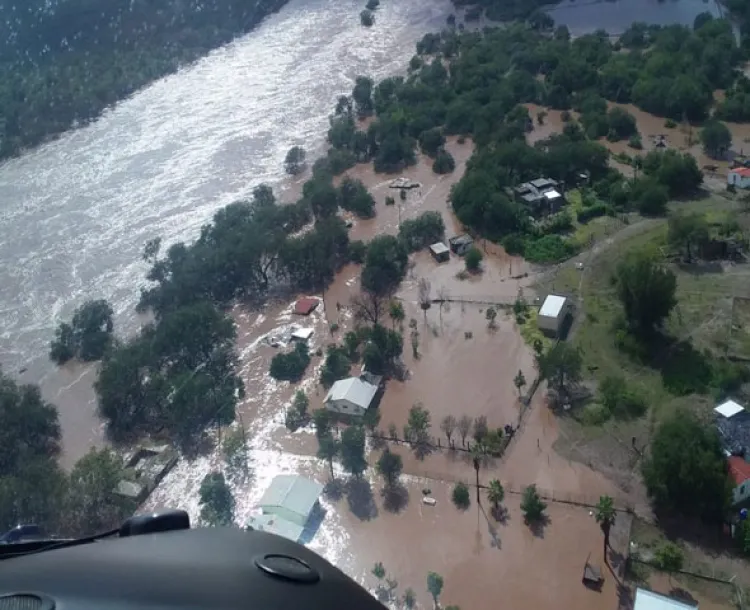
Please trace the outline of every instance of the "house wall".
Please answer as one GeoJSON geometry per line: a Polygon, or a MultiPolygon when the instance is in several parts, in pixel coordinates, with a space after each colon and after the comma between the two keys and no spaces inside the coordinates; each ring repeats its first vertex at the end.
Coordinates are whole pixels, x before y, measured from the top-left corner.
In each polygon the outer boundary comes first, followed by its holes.
{"type": "MultiPolygon", "coordinates": [[[[558,331],[561,318],[559,319],[555,317],[547,316],[543,316],[539,315],[538,318],[538,325],[540,329],[555,333],[559,332],[558,331]]],[[[560,314],[564,313],[564,309],[560,314]]]]}
{"type": "Polygon", "coordinates": [[[343,399],[341,400],[332,400],[326,403],[326,408],[334,412],[345,415],[353,416],[360,416],[364,415],[364,409],[347,400],[343,399]]]}
{"type": "Polygon", "coordinates": [[[750,177],[744,177],[737,173],[729,171],[727,180],[728,184],[732,184],[739,188],[750,188],[750,177]]]}
{"type": "Polygon", "coordinates": [[[733,489],[732,496],[733,494],[733,503],[737,504],[750,497],[750,480],[747,480],[733,489]]]}

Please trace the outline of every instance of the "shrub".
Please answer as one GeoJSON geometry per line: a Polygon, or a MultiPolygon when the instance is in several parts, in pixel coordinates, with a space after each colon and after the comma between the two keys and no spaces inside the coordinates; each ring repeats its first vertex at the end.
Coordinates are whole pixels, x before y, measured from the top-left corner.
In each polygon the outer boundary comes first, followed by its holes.
{"type": "Polygon", "coordinates": [[[391,196],[386,196],[385,201],[385,205],[387,206],[391,206],[395,205],[395,199],[391,196]]]}
{"type": "Polygon", "coordinates": [[[438,152],[432,168],[435,173],[440,174],[445,174],[453,172],[455,168],[455,161],[451,154],[444,149],[442,149],[438,152]]]}
{"type": "Polygon", "coordinates": [[[606,422],[610,417],[610,412],[604,405],[593,403],[589,403],[584,406],[581,412],[581,420],[583,424],[590,426],[597,426],[606,422]]]}
{"type": "Polygon", "coordinates": [[[468,487],[465,483],[460,482],[455,485],[452,494],[452,501],[456,507],[462,510],[466,510],[470,505],[470,495],[468,487]]]}
{"type": "Polygon", "coordinates": [[[584,224],[596,217],[604,216],[608,211],[608,207],[604,203],[599,203],[583,209],[577,212],[577,219],[579,223],[584,224]]]}
{"type": "Polygon", "coordinates": [[[677,123],[672,119],[667,119],[664,124],[664,127],[670,129],[675,128],[677,127],[677,123]]]}
{"type": "Polygon", "coordinates": [[[295,382],[301,379],[310,361],[310,358],[307,345],[303,342],[298,342],[293,351],[286,353],[280,353],[275,355],[271,361],[270,370],[270,376],[277,380],[295,382]]]}
{"type": "Polygon", "coordinates": [[[633,389],[627,385],[624,378],[617,376],[608,376],[602,382],[599,389],[602,404],[606,407],[609,412],[618,417],[637,417],[645,413],[647,406],[644,398],[633,389]]]}
{"type": "Polygon", "coordinates": [[[373,13],[369,10],[363,10],[360,14],[360,20],[362,25],[366,27],[370,27],[374,24],[375,20],[373,13]]]}
{"type": "Polygon", "coordinates": [[[467,252],[465,256],[465,261],[466,269],[471,272],[475,272],[479,270],[483,257],[482,253],[476,246],[472,246],[467,252]]]}
{"type": "Polygon", "coordinates": [[[366,244],[360,240],[355,240],[349,242],[348,250],[349,260],[354,263],[361,264],[365,259],[367,248],[366,244]]]}
{"type": "Polygon", "coordinates": [[[550,263],[559,262],[568,258],[576,253],[577,249],[575,244],[556,235],[546,235],[540,238],[526,241],[524,256],[529,262],[538,263],[550,263]]]}
{"type": "Polygon", "coordinates": [[[413,219],[409,219],[402,222],[399,228],[399,237],[404,243],[410,252],[419,250],[443,239],[445,231],[445,226],[441,214],[434,211],[429,211],[424,213],[413,219]]]}

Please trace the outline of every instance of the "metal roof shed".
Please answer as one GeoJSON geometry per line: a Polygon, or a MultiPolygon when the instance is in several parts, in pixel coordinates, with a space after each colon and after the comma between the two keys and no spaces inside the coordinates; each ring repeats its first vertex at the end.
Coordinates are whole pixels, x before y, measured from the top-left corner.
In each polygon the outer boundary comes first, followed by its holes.
{"type": "Polygon", "coordinates": [[[317,502],[323,489],[322,485],[298,475],[280,475],[275,477],[261,499],[259,506],[265,514],[272,514],[299,526],[304,527],[317,502]]]}
{"type": "Polygon", "coordinates": [[[744,407],[730,399],[724,402],[716,407],[715,406],[714,412],[721,416],[725,418],[730,418],[745,410],[744,407]]]}
{"type": "Polygon", "coordinates": [[[548,295],[544,301],[538,313],[538,325],[541,330],[545,330],[554,334],[558,333],[563,322],[569,310],[569,300],[565,297],[557,295],[548,295]]]}
{"type": "Polygon", "coordinates": [[[324,401],[327,408],[334,411],[344,414],[361,416],[370,406],[378,390],[378,386],[356,377],[352,377],[335,382],[328,393],[324,401]]]}
{"type": "Polygon", "coordinates": [[[686,603],[682,601],[653,592],[646,589],[637,588],[635,597],[634,610],[695,610],[699,606],[686,603]]]}

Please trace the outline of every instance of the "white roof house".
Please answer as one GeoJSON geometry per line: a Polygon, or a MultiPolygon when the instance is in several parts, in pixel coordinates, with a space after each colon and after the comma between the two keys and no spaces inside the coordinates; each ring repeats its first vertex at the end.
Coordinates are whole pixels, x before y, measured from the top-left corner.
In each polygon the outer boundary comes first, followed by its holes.
{"type": "Polygon", "coordinates": [[[314,328],[299,328],[293,332],[291,336],[293,340],[303,341],[307,341],[312,336],[314,332],[314,328]]]}
{"type": "Polygon", "coordinates": [[[569,311],[570,302],[568,298],[562,296],[550,294],[546,297],[538,313],[538,324],[539,328],[557,334],[569,311]]]}
{"type": "Polygon", "coordinates": [[[699,606],[691,604],[647,590],[648,589],[637,588],[635,597],[634,610],[696,610],[699,606]]]}
{"type": "Polygon", "coordinates": [[[730,398],[721,404],[714,408],[714,412],[728,419],[739,413],[745,411],[744,407],[732,400],[730,398]]]}
{"type": "Polygon", "coordinates": [[[303,527],[316,505],[323,489],[322,485],[298,475],[279,475],[274,478],[262,497],[258,505],[265,514],[275,515],[303,527]]]}
{"type": "Polygon", "coordinates": [[[361,416],[370,406],[379,389],[377,385],[368,382],[358,377],[352,377],[335,382],[328,393],[324,401],[327,408],[342,414],[361,416]]]}
{"type": "Polygon", "coordinates": [[[554,201],[560,198],[562,198],[562,196],[557,190],[553,189],[546,191],[543,194],[547,201],[554,201]]]}

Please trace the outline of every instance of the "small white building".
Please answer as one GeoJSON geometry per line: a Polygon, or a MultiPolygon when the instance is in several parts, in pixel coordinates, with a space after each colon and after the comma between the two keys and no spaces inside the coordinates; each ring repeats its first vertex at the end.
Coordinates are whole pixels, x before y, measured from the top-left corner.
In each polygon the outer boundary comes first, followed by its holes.
{"type": "Polygon", "coordinates": [[[557,335],[566,317],[570,311],[570,300],[565,297],[557,295],[548,295],[544,301],[538,313],[538,327],[542,330],[557,335]]]}
{"type": "Polygon", "coordinates": [[[260,512],[250,516],[247,525],[258,531],[266,531],[280,535],[296,542],[301,536],[308,521],[318,505],[319,497],[323,489],[322,485],[298,475],[280,475],[275,477],[265,492],[258,505],[260,512]]]}
{"type": "Polygon", "coordinates": [[[739,404],[733,400],[729,399],[714,408],[714,412],[721,417],[729,419],[735,415],[744,411],[744,407],[739,404]]]}
{"type": "Polygon", "coordinates": [[[698,604],[689,604],[683,601],[670,597],[643,588],[637,587],[636,592],[633,610],[697,610],[698,604]]]}
{"type": "Polygon", "coordinates": [[[314,328],[298,328],[291,333],[291,338],[296,341],[306,342],[310,339],[314,332],[314,328]]]}
{"type": "Polygon", "coordinates": [[[743,189],[750,188],[750,168],[740,167],[729,170],[727,178],[727,184],[743,189]]]}
{"type": "Polygon", "coordinates": [[[363,416],[372,403],[379,389],[378,385],[369,382],[359,377],[352,377],[335,382],[325,398],[324,403],[327,409],[340,414],[359,417],[363,416]]]}
{"type": "Polygon", "coordinates": [[[436,261],[441,262],[448,261],[450,257],[450,250],[445,244],[441,242],[434,243],[429,248],[432,255],[436,261]]]}

